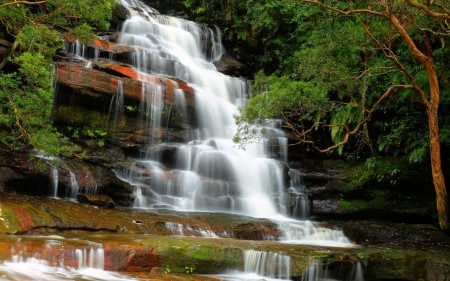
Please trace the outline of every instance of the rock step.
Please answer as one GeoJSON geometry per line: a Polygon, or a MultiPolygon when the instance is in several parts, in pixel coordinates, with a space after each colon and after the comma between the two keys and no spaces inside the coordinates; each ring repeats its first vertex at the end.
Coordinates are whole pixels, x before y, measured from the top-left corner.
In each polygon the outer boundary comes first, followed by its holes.
{"type": "Polygon", "coordinates": [[[319,261],[330,268],[344,268],[357,262],[361,262],[366,280],[448,280],[450,269],[450,257],[448,253],[413,250],[377,248],[362,248],[358,247],[346,249],[256,241],[249,242],[241,240],[186,237],[178,237],[135,235],[71,235],[67,234],[65,238],[56,236],[20,236],[20,242],[13,236],[0,236],[0,260],[9,260],[12,247],[15,252],[22,251],[33,253],[33,257],[62,261],[66,265],[77,268],[78,262],[73,250],[80,249],[88,251],[101,248],[104,253],[104,270],[135,273],[138,278],[141,272],[145,272],[147,278],[149,272],[175,281],[175,277],[187,280],[193,277],[186,273],[186,267],[193,268],[193,274],[224,274],[231,270],[244,271],[244,250],[251,250],[276,253],[290,257],[291,278],[295,280],[301,280],[309,267],[319,261]]]}

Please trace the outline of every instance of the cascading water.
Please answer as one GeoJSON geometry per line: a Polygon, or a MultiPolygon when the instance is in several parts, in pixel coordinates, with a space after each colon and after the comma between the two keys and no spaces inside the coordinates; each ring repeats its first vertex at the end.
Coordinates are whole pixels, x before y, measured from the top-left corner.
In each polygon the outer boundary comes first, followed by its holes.
{"type": "Polygon", "coordinates": [[[363,271],[363,267],[361,262],[351,262],[341,263],[333,265],[326,264],[322,262],[313,262],[311,262],[315,265],[310,266],[303,277],[302,281],[332,280],[351,281],[364,281],[363,271]]]}
{"type": "MultiPolygon", "coordinates": [[[[134,207],[144,208],[161,207],[195,211],[208,211],[231,212],[250,216],[277,220],[285,236],[278,240],[295,242],[299,240],[324,241],[330,240],[340,245],[351,245],[341,231],[320,227],[310,222],[286,220],[285,217],[308,218],[309,201],[296,182],[289,187],[289,170],[285,163],[288,155],[287,139],[278,123],[266,125],[271,138],[263,140],[265,144],[253,144],[244,151],[235,148],[232,138],[236,131],[233,115],[238,113],[238,106],[244,106],[251,93],[250,81],[224,75],[216,71],[213,61],[218,60],[224,52],[219,30],[178,18],[160,15],[157,11],[136,0],[122,0],[122,5],[128,8],[129,19],[123,23],[118,43],[134,47],[135,51],[122,58],[122,62],[132,65],[140,73],[137,77],[142,83],[139,117],[144,134],[148,137],[148,149],[140,160],[130,167],[115,170],[117,175],[135,186],[135,198],[134,207]],[[172,90],[176,104],[171,106],[164,104],[166,86],[156,85],[149,78],[148,74],[164,78],[173,77],[172,84],[177,84],[178,79],[185,81],[195,94],[195,114],[189,118],[186,109],[187,99],[182,89],[172,90]],[[168,124],[164,124],[162,115],[178,111],[182,119],[196,127],[183,133],[186,144],[161,143],[168,130],[168,124]],[[171,150],[176,150],[174,163],[166,167],[167,156],[162,152],[167,147],[171,150]]],[[[114,133],[117,129],[124,106],[122,82],[118,80],[117,91],[111,101],[108,122],[114,133]]],[[[97,55],[74,42],[70,47],[76,56],[93,61],[97,55]]]]}
{"type": "Polygon", "coordinates": [[[51,170],[51,175],[50,173],[51,178],[52,192],[53,197],[56,198],[58,197],[58,181],[59,183],[58,170],[54,166],[51,170]]]}
{"type": "Polygon", "coordinates": [[[79,186],[77,181],[76,178],[75,174],[71,171],[70,172],[70,183],[69,188],[67,192],[67,197],[71,199],[76,199],[79,192],[79,186]]]}
{"type": "MultiPolygon", "coordinates": [[[[100,244],[95,243],[87,248],[76,249],[63,255],[55,254],[64,248],[64,238],[58,236],[54,237],[43,237],[35,237],[36,240],[43,240],[43,249],[35,249],[32,251],[27,251],[27,247],[21,246],[20,238],[11,252],[11,259],[0,264],[0,280],[28,280],[51,281],[79,280],[94,281],[104,280],[113,281],[126,281],[137,280],[117,273],[104,271],[104,252],[100,244]],[[71,260],[75,261],[72,266],[67,265],[72,264],[71,260]]],[[[89,241],[82,241],[91,244],[89,241]]]]}
{"type": "Polygon", "coordinates": [[[250,250],[245,250],[243,254],[244,254],[244,270],[246,274],[256,274],[260,276],[266,276],[273,279],[289,279],[291,276],[291,258],[288,256],[276,253],[250,250]]]}
{"type": "MultiPolygon", "coordinates": [[[[248,82],[241,79],[226,76],[215,71],[212,61],[219,59],[223,52],[219,31],[210,29],[192,22],[160,15],[153,10],[145,9],[145,13],[130,12],[133,16],[124,23],[118,42],[137,47],[129,62],[141,71],[154,74],[174,76],[187,82],[195,90],[197,109],[196,118],[199,129],[199,138],[179,147],[178,152],[179,158],[176,170],[181,170],[181,174],[189,171],[194,172],[203,178],[193,186],[185,184],[177,176],[169,182],[155,183],[144,188],[150,189],[160,195],[164,203],[180,208],[195,210],[228,211],[259,217],[273,217],[278,214],[277,205],[270,198],[271,193],[283,191],[282,166],[279,162],[264,157],[264,146],[255,145],[246,151],[236,150],[231,139],[235,132],[235,124],[232,116],[237,112],[237,105],[242,104],[249,94],[248,82]],[[205,191],[211,191],[213,186],[218,187],[210,194],[205,194],[205,191]],[[177,194],[173,194],[174,188],[178,190],[177,194]],[[204,184],[205,178],[211,179],[204,184]]],[[[141,107],[157,112],[158,102],[152,101],[151,107],[144,101],[141,107]]],[[[152,146],[147,154],[147,160],[160,161],[157,154],[151,152],[152,146]]],[[[138,2],[130,1],[123,4],[131,9],[138,2]]],[[[136,193],[145,194],[153,193],[141,188],[136,193]]],[[[141,196],[137,196],[139,207],[144,201],[141,196]]],[[[153,117],[154,123],[159,121],[153,117]]],[[[143,117],[143,122],[149,122],[143,117]]]]}
{"type": "Polygon", "coordinates": [[[115,94],[113,96],[111,100],[108,117],[108,124],[112,132],[116,131],[119,124],[124,111],[124,97],[122,81],[119,80],[117,83],[117,90],[115,94]]]}

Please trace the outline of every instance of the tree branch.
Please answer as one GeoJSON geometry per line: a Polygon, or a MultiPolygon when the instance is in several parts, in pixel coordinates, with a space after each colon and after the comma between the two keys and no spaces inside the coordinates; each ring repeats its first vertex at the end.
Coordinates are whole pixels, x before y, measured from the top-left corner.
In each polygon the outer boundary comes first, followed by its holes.
{"type": "MultiPolygon", "coordinates": [[[[338,13],[342,15],[350,15],[362,13],[376,15],[385,18],[389,18],[388,14],[378,12],[368,9],[353,9],[346,11],[324,4],[316,0],[297,0],[297,2],[299,2],[312,3],[327,9],[338,13]]],[[[285,0],[285,2],[291,2],[294,0],[285,0]]]]}
{"type": "Polygon", "coordinates": [[[292,131],[295,136],[299,141],[299,142],[312,145],[318,152],[325,153],[335,149],[347,143],[349,139],[349,137],[358,133],[363,125],[367,123],[371,118],[376,109],[380,106],[383,101],[392,94],[395,89],[412,89],[417,91],[419,89],[415,86],[411,85],[393,85],[387,89],[387,90],[377,101],[371,108],[371,109],[366,111],[367,113],[366,117],[356,125],[354,129],[350,131],[345,124],[341,124],[329,125],[323,122],[318,122],[314,123],[311,127],[304,131],[304,127],[302,124],[302,132],[300,133],[290,122],[288,117],[282,115],[282,118],[286,120],[287,125],[292,131]],[[329,127],[343,126],[346,128],[346,132],[344,138],[341,142],[323,149],[319,148],[313,140],[306,140],[305,138],[317,125],[325,127],[329,127]]]}
{"type": "Polygon", "coordinates": [[[48,1],[44,0],[42,1],[33,2],[27,1],[15,1],[7,3],[1,4],[0,7],[12,5],[16,4],[18,5],[22,4],[29,5],[37,5],[44,4],[48,1]]]}
{"type": "Polygon", "coordinates": [[[426,5],[419,3],[416,2],[412,0],[406,0],[407,3],[411,6],[421,10],[425,12],[427,15],[436,19],[441,19],[450,20],[450,10],[446,9],[446,8],[439,4],[435,4],[433,3],[432,5],[437,7],[443,11],[445,13],[437,13],[430,10],[426,5]]]}
{"type": "MultiPolygon", "coordinates": [[[[20,42],[16,39],[13,44],[10,51],[6,57],[3,60],[0,64],[0,72],[6,65],[6,63],[9,58],[14,54],[15,50],[17,47],[19,43],[20,42]]],[[[22,30],[19,30],[18,34],[19,36],[22,32],[22,30]]]]}

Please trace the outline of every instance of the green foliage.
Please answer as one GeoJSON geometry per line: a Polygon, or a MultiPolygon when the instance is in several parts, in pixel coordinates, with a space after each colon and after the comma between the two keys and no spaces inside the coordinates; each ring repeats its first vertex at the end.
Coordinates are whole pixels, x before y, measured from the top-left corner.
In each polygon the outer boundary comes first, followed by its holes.
{"type": "Polygon", "coordinates": [[[266,76],[261,72],[255,76],[254,91],[256,93],[245,108],[245,110],[241,110],[240,115],[235,115],[235,119],[238,126],[238,131],[233,140],[243,147],[248,144],[264,136],[266,131],[256,129],[252,124],[262,124],[266,122],[278,122],[271,118],[283,115],[296,120],[315,120],[319,114],[327,110],[328,105],[326,95],[315,92],[316,86],[310,83],[301,81],[294,81],[286,77],[266,76]]]}
{"type": "Polygon", "coordinates": [[[3,130],[0,132],[3,143],[14,149],[19,149],[24,147],[30,145],[39,150],[47,151],[50,153],[58,153],[59,149],[57,144],[59,135],[53,129],[48,118],[50,114],[53,96],[53,92],[48,61],[41,53],[33,54],[26,52],[14,60],[21,65],[18,73],[3,74],[0,80],[0,93],[1,109],[0,126],[8,128],[7,132],[3,130]]]}
{"type": "MultiPolygon", "coordinates": [[[[109,21],[112,17],[112,10],[117,1],[113,0],[102,1],[90,0],[71,1],[67,0],[48,0],[38,5],[19,4],[0,6],[0,21],[5,31],[16,38],[14,45],[16,49],[15,58],[7,58],[20,67],[14,72],[0,72],[0,137],[3,143],[14,149],[21,149],[29,146],[53,155],[60,153],[77,152],[77,148],[68,148],[62,144],[66,140],[53,128],[49,118],[53,101],[52,72],[51,60],[58,49],[63,48],[62,41],[57,30],[67,30],[74,36],[78,37],[83,43],[93,39],[95,28],[104,29],[109,28],[109,21]]],[[[104,136],[94,131],[95,137],[99,138],[104,136]]]]}
{"type": "Polygon", "coordinates": [[[95,39],[95,36],[93,32],[93,28],[87,24],[85,23],[82,24],[70,30],[69,34],[74,37],[79,39],[80,43],[85,44],[89,43],[90,42],[94,39],[95,39]]]}
{"type": "Polygon", "coordinates": [[[24,26],[21,33],[20,32],[16,39],[19,41],[19,46],[28,53],[39,54],[43,56],[46,60],[50,61],[57,50],[63,48],[62,40],[59,36],[57,31],[50,29],[50,27],[43,25],[36,26],[36,25],[29,24],[24,26]]]}

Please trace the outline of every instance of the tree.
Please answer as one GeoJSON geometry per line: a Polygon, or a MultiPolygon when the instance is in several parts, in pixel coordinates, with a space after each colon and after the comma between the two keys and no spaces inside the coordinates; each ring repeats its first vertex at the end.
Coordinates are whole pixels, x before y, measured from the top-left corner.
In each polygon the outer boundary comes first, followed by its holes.
{"type": "MultiPolygon", "coordinates": [[[[380,107],[387,109],[392,102],[406,101],[420,103],[427,117],[433,183],[435,187],[440,228],[448,230],[448,199],[441,164],[438,110],[442,93],[441,88],[448,76],[448,67],[436,63],[435,57],[442,57],[449,52],[447,47],[450,28],[447,22],[450,18],[450,10],[444,1],[388,0],[371,1],[334,1],[298,0],[297,2],[312,4],[324,11],[334,12],[338,17],[328,14],[335,21],[340,21],[343,16],[345,23],[362,32],[359,36],[349,29],[344,39],[356,44],[344,43],[347,62],[335,66],[341,69],[322,68],[317,64],[318,68],[311,70],[312,66],[299,63],[300,67],[308,68],[310,72],[298,72],[299,77],[283,82],[274,77],[257,77],[256,85],[264,88],[263,94],[256,95],[252,98],[248,107],[236,118],[239,128],[235,140],[242,143],[261,136],[261,132],[250,125],[270,116],[278,116],[284,119],[283,126],[291,131],[299,143],[311,144],[317,151],[326,152],[336,149],[341,153],[343,145],[350,141],[350,137],[361,133],[380,107]],[[327,147],[322,147],[310,136],[315,130],[328,128],[335,143],[327,147]],[[329,77],[320,73],[325,71],[329,72],[329,77]],[[275,104],[271,110],[266,108],[270,105],[275,104]],[[286,85],[292,88],[286,90],[286,85]]],[[[316,47],[312,56],[321,54],[316,47]]],[[[340,52],[333,61],[342,62],[339,58],[340,52]]]]}
{"type": "Polygon", "coordinates": [[[8,55],[0,64],[0,138],[4,144],[15,150],[30,146],[39,150],[43,150],[51,154],[57,154],[60,150],[58,143],[59,136],[52,126],[49,118],[53,100],[53,86],[52,81],[56,78],[52,73],[52,59],[58,49],[64,48],[59,32],[68,32],[82,41],[87,42],[95,36],[94,32],[95,28],[108,30],[109,24],[108,20],[112,18],[112,10],[115,6],[116,0],[99,1],[95,0],[82,0],[78,1],[66,0],[20,1],[14,0],[1,0],[0,5],[0,32],[3,37],[13,38],[14,42],[8,55]],[[11,62],[10,68],[6,69],[7,62],[11,62]]]}

